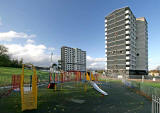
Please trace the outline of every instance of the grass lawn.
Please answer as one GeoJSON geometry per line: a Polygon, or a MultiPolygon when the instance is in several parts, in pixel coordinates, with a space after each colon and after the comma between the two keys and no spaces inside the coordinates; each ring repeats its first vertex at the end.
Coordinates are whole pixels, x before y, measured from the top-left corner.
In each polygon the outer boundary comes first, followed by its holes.
{"type": "Polygon", "coordinates": [[[159,81],[145,80],[144,80],[143,84],[140,79],[138,80],[137,80],[131,79],[133,80],[129,80],[138,84],[142,84],[153,87],[158,88],[160,88],[160,82],[159,81]]]}
{"type": "MultiPolygon", "coordinates": [[[[146,98],[136,94],[129,89],[125,88],[121,83],[116,81],[117,82],[111,81],[113,82],[106,82],[108,83],[102,82],[98,85],[110,95],[106,96],[103,96],[96,91],[90,86],[88,86],[87,92],[84,92],[84,88],[83,90],[84,85],[82,84],[68,83],[64,83],[63,88],[63,90],[60,90],[60,86],[57,86],[59,90],[55,92],[53,89],[47,89],[46,86],[45,86],[38,88],[38,109],[36,110],[26,111],[23,113],[150,113],[151,111],[151,102],[146,99],[146,98]]],[[[18,93],[12,93],[12,95],[0,99],[0,108],[1,112],[6,113],[21,113],[20,96],[18,93]]]]}
{"type": "Polygon", "coordinates": [[[145,82],[142,84],[148,85],[153,87],[160,88],[160,83],[150,82],[145,82]]]}
{"type": "MultiPolygon", "coordinates": [[[[0,86],[4,86],[10,84],[11,84],[12,76],[13,75],[21,75],[22,71],[22,68],[18,68],[6,67],[0,67],[0,86]]],[[[37,72],[38,78],[41,80],[48,80],[48,77],[49,73],[48,72],[38,71],[37,72]]],[[[25,78],[26,82],[29,82],[30,78],[30,74],[31,76],[33,74],[32,70],[26,69],[24,70],[25,78]]]]}

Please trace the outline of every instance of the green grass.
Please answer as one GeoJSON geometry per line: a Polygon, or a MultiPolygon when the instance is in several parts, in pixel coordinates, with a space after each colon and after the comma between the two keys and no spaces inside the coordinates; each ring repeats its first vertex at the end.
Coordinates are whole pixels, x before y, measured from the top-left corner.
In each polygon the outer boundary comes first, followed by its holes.
{"type": "Polygon", "coordinates": [[[160,83],[156,82],[152,82],[144,81],[143,83],[140,81],[131,81],[131,82],[139,84],[144,84],[142,85],[150,86],[156,88],[160,88],[160,83]]]}
{"type": "Polygon", "coordinates": [[[153,87],[160,88],[160,83],[148,82],[146,82],[142,83],[153,87]]]}
{"type": "MultiPolygon", "coordinates": [[[[70,83],[65,83],[65,85],[63,85],[62,90],[60,85],[57,86],[57,91],[54,91],[54,89],[48,89],[47,86],[44,86],[40,88],[38,88],[38,108],[37,110],[25,111],[25,113],[39,113],[62,112],[69,112],[72,108],[73,110],[75,106],[76,110],[78,106],[79,105],[71,101],[71,99],[84,99],[85,96],[85,101],[88,97],[93,98],[94,96],[99,97],[101,96],[93,90],[91,86],[87,86],[87,92],[84,92],[84,87],[81,82],[81,84],[72,82],[73,83],[68,82],[70,83]]],[[[0,108],[3,113],[21,113],[21,104],[20,93],[18,93],[12,92],[12,93],[9,97],[5,97],[0,99],[0,108]]],[[[84,107],[87,105],[83,105],[84,107]]],[[[90,109],[89,107],[88,110],[90,109]]]]}
{"type": "Polygon", "coordinates": [[[130,81],[132,85],[132,89],[133,88],[142,92],[146,95],[150,97],[152,97],[152,95],[158,96],[159,98],[160,94],[160,84],[156,82],[152,82],[144,81],[143,83],[140,81],[130,81]]]}
{"type": "MultiPolygon", "coordinates": [[[[22,68],[18,68],[6,67],[0,67],[0,86],[4,85],[3,86],[10,84],[11,84],[12,76],[13,75],[21,75],[22,71],[22,68]]],[[[37,70],[37,75],[40,80],[42,81],[46,81],[47,80],[48,82],[48,74],[49,76],[48,72],[38,71],[37,70]]],[[[28,69],[26,69],[24,70],[25,80],[24,78],[25,82],[29,82],[30,78],[30,75],[33,75],[33,71],[28,69]]]]}

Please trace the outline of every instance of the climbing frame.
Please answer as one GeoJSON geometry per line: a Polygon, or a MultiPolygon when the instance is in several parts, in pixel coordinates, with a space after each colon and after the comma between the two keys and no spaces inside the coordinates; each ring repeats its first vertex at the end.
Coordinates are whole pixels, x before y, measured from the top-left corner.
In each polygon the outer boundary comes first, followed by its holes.
{"type": "Polygon", "coordinates": [[[28,65],[31,65],[33,70],[32,81],[32,87],[30,91],[24,91],[24,70],[25,64],[23,64],[22,67],[21,82],[21,99],[22,111],[27,110],[37,109],[37,78],[36,71],[35,67],[31,64],[28,65]]]}

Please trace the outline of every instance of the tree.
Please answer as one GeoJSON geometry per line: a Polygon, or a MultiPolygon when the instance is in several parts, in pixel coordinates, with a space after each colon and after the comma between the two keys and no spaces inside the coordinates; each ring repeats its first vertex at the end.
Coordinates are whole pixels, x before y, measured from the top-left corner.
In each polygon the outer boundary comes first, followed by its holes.
{"type": "Polygon", "coordinates": [[[8,52],[8,50],[5,46],[1,45],[0,46],[0,66],[10,66],[11,63],[9,55],[7,54],[8,52]]]}
{"type": "Polygon", "coordinates": [[[8,48],[4,47],[6,46],[0,45],[0,57],[2,55],[6,55],[8,52],[8,48]]]}
{"type": "Polygon", "coordinates": [[[0,45],[0,66],[11,67],[22,67],[23,59],[22,59],[19,61],[16,59],[11,60],[8,54],[8,47],[7,49],[4,45],[0,45]]]}

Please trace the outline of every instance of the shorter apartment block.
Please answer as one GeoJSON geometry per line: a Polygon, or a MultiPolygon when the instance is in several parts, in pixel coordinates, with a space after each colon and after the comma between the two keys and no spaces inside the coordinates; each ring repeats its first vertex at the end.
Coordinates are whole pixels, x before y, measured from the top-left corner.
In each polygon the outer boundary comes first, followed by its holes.
{"type": "Polygon", "coordinates": [[[65,46],[64,45],[61,49],[61,69],[64,71],[78,71],[85,72],[86,70],[86,51],[82,51],[81,49],[77,48],[73,48],[65,46]]]}

